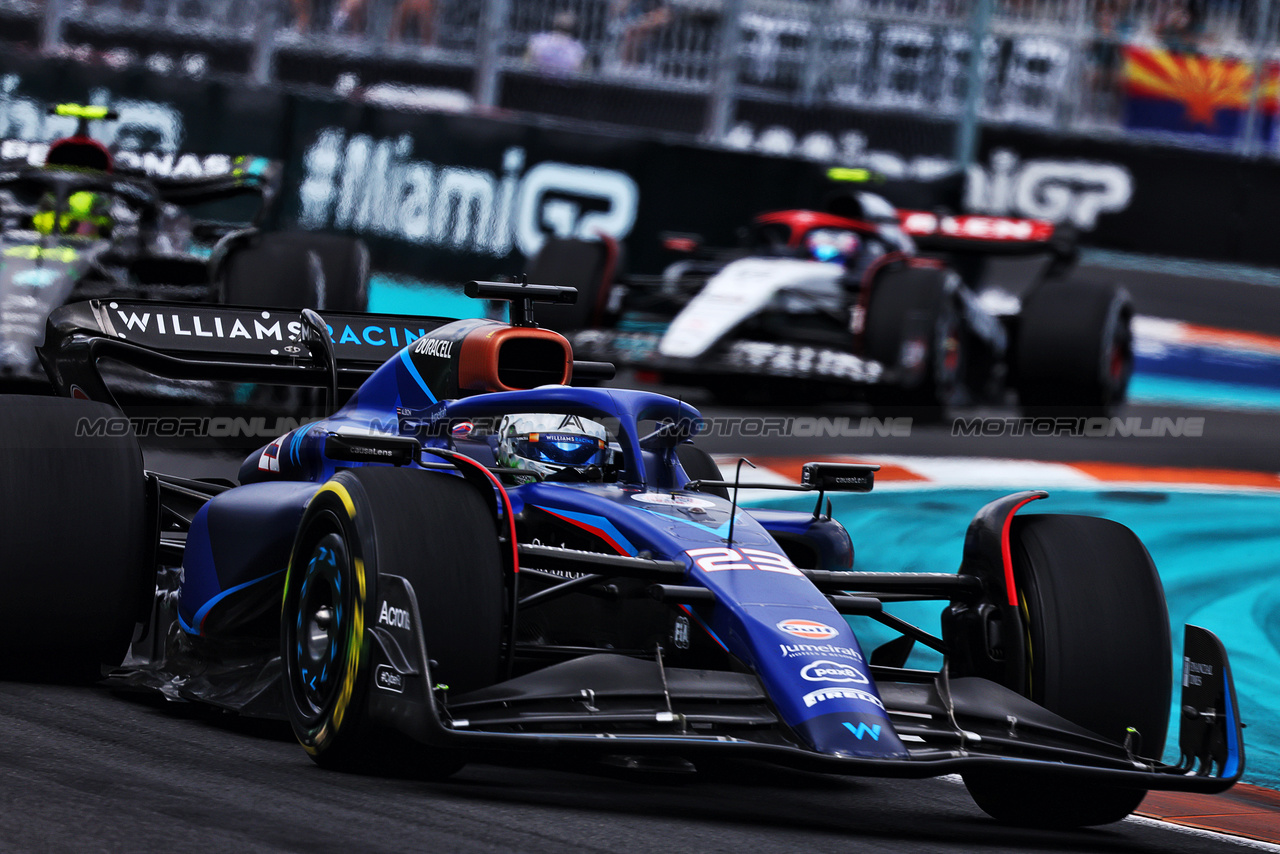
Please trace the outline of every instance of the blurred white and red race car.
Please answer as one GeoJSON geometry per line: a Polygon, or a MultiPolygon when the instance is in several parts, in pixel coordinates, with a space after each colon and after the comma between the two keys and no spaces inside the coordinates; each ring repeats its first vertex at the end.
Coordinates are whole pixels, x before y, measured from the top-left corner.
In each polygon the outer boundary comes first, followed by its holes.
{"type": "Polygon", "coordinates": [[[751,395],[773,401],[812,402],[833,397],[926,408],[1015,398],[1025,408],[1065,407],[1102,413],[1124,399],[1132,367],[1131,302],[1127,293],[1116,285],[1066,279],[1076,257],[1075,234],[1048,221],[896,209],[879,195],[857,187],[829,197],[822,210],[786,210],[760,214],[748,225],[742,247],[706,249],[695,234],[664,234],[665,247],[682,255],[659,275],[615,281],[590,260],[609,254],[602,245],[552,239],[530,271],[531,281],[571,281],[589,295],[572,315],[553,318],[554,327],[571,333],[576,353],[655,373],[666,383],[699,386],[738,402],[751,395]],[[991,274],[994,266],[1004,266],[1004,282],[991,274]]]}

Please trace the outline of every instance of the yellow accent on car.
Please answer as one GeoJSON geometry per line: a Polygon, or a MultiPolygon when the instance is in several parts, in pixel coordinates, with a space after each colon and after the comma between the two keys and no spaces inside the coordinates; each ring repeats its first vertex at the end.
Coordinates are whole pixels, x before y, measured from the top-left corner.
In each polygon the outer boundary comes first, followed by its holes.
{"type": "MultiPolygon", "coordinates": [[[[363,641],[364,615],[366,592],[365,567],[362,558],[352,557],[352,566],[355,579],[355,600],[352,607],[352,621],[347,640],[347,662],[342,684],[331,717],[335,730],[341,728],[342,721],[354,691],[356,677],[359,669],[363,641]]],[[[343,484],[330,481],[320,488],[311,500],[326,492],[332,493],[338,497],[352,521],[356,519],[356,506],[351,496],[343,484]]]]}
{"type": "Polygon", "coordinates": [[[870,170],[861,168],[837,167],[833,167],[828,170],[827,175],[828,179],[836,181],[863,183],[872,180],[873,176],[870,170]]]}
{"type": "Polygon", "coordinates": [[[71,247],[42,247],[35,245],[22,245],[10,247],[4,250],[4,255],[31,260],[41,259],[70,264],[78,258],[79,252],[71,247]]]}
{"type": "Polygon", "coordinates": [[[363,561],[359,558],[353,558],[352,562],[356,583],[355,599],[352,609],[353,619],[348,639],[347,664],[340,692],[336,701],[332,717],[335,729],[340,729],[342,721],[354,691],[356,676],[358,672],[363,644],[363,623],[366,593],[365,572],[363,561]]]}
{"type": "Polygon", "coordinates": [[[311,500],[314,501],[320,495],[326,492],[331,492],[338,496],[347,512],[349,517],[353,520],[356,518],[356,511],[354,503],[346,488],[340,484],[330,481],[320,488],[311,500]]]}
{"type": "Polygon", "coordinates": [[[111,110],[107,107],[101,106],[66,103],[56,105],[55,110],[56,115],[60,116],[93,120],[99,120],[105,118],[111,110]]]}
{"type": "MultiPolygon", "coordinates": [[[[94,208],[99,202],[98,194],[87,191],[72,193],[67,199],[67,206],[60,218],[61,231],[65,233],[71,232],[77,224],[86,222],[99,227],[109,226],[111,222],[110,217],[104,214],[94,212],[94,208]]],[[[32,222],[36,232],[47,235],[54,233],[54,212],[50,209],[33,215],[32,222]]]]}

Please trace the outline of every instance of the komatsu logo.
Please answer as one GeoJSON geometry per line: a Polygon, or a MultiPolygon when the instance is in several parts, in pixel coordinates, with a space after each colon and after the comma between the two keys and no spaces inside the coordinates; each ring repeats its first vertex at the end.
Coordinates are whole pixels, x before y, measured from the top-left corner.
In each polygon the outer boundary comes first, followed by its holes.
{"type": "Polygon", "coordinates": [[[399,628],[407,630],[411,628],[410,617],[409,612],[405,609],[392,607],[384,600],[381,605],[378,622],[395,628],[399,628]]]}
{"type": "Polygon", "coordinates": [[[503,154],[500,172],[411,160],[414,138],[378,139],[331,128],[322,131],[304,155],[305,174],[299,189],[301,225],[309,229],[339,228],[505,258],[515,247],[527,257],[535,256],[548,235],[593,239],[601,232],[619,240],[631,232],[638,208],[639,192],[633,178],[619,171],[545,161],[525,171],[525,149],[511,146],[503,154]]]}

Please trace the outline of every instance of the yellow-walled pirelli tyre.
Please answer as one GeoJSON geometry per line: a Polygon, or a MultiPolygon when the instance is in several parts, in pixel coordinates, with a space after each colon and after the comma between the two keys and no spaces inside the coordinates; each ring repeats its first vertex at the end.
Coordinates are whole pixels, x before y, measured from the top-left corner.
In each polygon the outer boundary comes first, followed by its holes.
{"type": "Polygon", "coordinates": [[[450,751],[411,743],[398,733],[378,728],[366,715],[372,666],[370,632],[379,618],[379,574],[402,576],[414,587],[434,683],[448,685],[452,696],[495,683],[499,673],[505,587],[495,524],[485,496],[460,478],[445,474],[384,467],[364,467],[340,472],[320,489],[305,511],[287,573],[281,623],[283,678],[287,712],[298,740],[319,765],[338,770],[405,773],[439,778],[460,769],[466,758],[450,751]]]}
{"type": "Polygon", "coordinates": [[[118,665],[125,655],[137,621],[143,616],[155,576],[151,560],[157,535],[153,512],[149,512],[141,454],[131,428],[117,409],[98,402],[39,396],[0,395],[0,591],[0,672],[34,678],[99,677],[99,664],[118,665]]]}
{"type": "MultiPolygon", "coordinates": [[[[1082,516],[1035,514],[1013,518],[1010,530],[1011,556],[1027,629],[1027,695],[1039,705],[1114,743],[1123,743],[1129,735],[1134,753],[1160,760],[1166,738],[1172,686],[1172,661],[1167,610],[1161,582],[1147,550],[1131,530],[1111,520],[1082,516]]],[[[1067,781],[1048,776],[1005,770],[963,774],[965,783],[978,805],[995,819],[1015,825],[1061,828],[1099,825],[1121,820],[1139,806],[1146,791],[1067,781]]]]}

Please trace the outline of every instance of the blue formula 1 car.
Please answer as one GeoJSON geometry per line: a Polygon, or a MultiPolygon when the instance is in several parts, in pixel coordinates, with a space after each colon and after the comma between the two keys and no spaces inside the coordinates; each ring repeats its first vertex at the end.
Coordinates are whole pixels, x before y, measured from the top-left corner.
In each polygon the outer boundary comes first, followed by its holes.
{"type": "Polygon", "coordinates": [[[1146,549],[1126,527],[1094,517],[1014,514],[1044,492],[1018,492],[978,510],[955,572],[857,572],[849,534],[823,510],[823,493],[870,491],[875,467],[810,463],[799,487],[817,499],[813,513],[738,509],[736,487],[695,444],[699,413],[659,393],[571,385],[571,380],[607,376],[608,365],[575,362],[566,338],[532,324],[532,302],[572,300],[571,288],[470,283],[470,296],[513,300],[514,322],[329,314],[96,300],[63,307],[51,316],[41,358],[54,385],[72,399],[6,397],[0,403],[0,517],[9,522],[0,623],[10,670],[113,664],[112,683],[288,721],[315,762],[333,769],[394,769],[441,777],[478,758],[512,754],[627,757],[637,762],[738,757],[823,772],[913,778],[959,773],[984,811],[1005,822],[1064,827],[1115,822],[1135,809],[1148,789],[1219,792],[1240,778],[1244,760],[1238,711],[1224,648],[1209,631],[1186,627],[1178,762],[1162,762],[1171,701],[1171,643],[1161,583],[1146,549]],[[170,376],[356,388],[339,411],[273,440],[246,459],[237,484],[148,473],[97,369],[111,360],[170,376]],[[888,613],[888,603],[936,599],[943,629],[937,637],[888,613]],[[873,650],[861,647],[846,616],[876,619],[902,636],[873,650]],[[915,643],[942,653],[940,670],[908,667],[915,643]]]}

